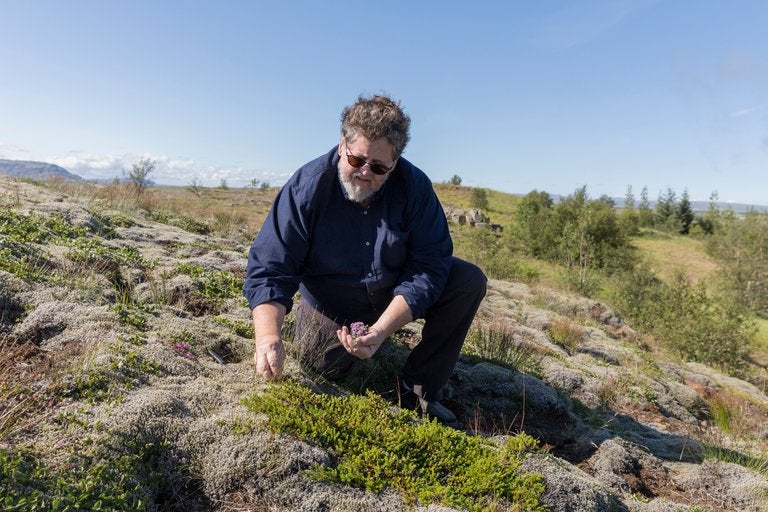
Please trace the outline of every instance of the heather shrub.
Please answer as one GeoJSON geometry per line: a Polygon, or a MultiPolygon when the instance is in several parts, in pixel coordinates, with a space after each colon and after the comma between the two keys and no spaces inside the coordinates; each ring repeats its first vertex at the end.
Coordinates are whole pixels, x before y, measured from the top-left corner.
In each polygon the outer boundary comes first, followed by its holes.
{"type": "Polygon", "coordinates": [[[522,473],[521,463],[527,452],[535,449],[538,443],[525,433],[512,436],[502,445],[443,426],[434,421],[418,421],[413,412],[394,408],[373,393],[341,397],[317,394],[299,384],[287,382],[268,387],[263,395],[252,396],[244,401],[245,405],[256,412],[266,413],[270,427],[277,432],[309,440],[332,452],[336,463],[329,467],[317,466],[308,473],[314,477],[377,492],[391,486],[404,494],[408,503],[430,504],[435,503],[471,511],[513,510],[542,511],[546,509],[538,502],[544,490],[540,475],[522,473]]]}

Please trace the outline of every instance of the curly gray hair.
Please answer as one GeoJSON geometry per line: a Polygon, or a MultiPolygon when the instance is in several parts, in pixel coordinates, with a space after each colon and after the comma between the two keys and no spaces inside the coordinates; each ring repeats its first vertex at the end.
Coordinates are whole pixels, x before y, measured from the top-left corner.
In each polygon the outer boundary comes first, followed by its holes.
{"type": "Polygon", "coordinates": [[[393,145],[393,159],[397,159],[402,153],[409,140],[410,117],[402,109],[399,103],[384,95],[375,95],[368,98],[361,95],[355,103],[344,108],[341,115],[341,133],[346,140],[354,141],[358,136],[362,136],[372,141],[384,137],[393,145]]]}

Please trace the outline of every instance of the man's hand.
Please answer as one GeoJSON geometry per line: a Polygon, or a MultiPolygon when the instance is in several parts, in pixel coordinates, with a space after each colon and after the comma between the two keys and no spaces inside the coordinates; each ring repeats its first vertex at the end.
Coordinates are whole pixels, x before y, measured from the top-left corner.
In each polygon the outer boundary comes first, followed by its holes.
{"type": "Polygon", "coordinates": [[[284,365],[286,354],[284,346],[282,342],[279,338],[270,338],[257,341],[254,357],[254,363],[259,374],[267,381],[278,380],[282,378],[284,365]]]}
{"type": "Polygon", "coordinates": [[[337,337],[344,348],[351,354],[361,359],[367,359],[373,356],[382,344],[386,338],[384,334],[372,327],[369,330],[368,334],[354,338],[351,334],[348,326],[342,326],[341,330],[337,330],[337,337]]]}

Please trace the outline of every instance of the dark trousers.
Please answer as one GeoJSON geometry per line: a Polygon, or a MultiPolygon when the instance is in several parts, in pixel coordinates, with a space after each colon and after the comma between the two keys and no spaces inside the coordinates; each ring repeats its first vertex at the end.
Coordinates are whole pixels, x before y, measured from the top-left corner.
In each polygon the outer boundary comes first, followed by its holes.
{"type": "MultiPolygon", "coordinates": [[[[487,279],[481,270],[473,264],[454,257],[446,286],[437,301],[426,310],[421,340],[411,352],[402,371],[402,378],[411,386],[421,384],[425,399],[432,401],[440,399],[442,389],[447,383],[458,359],[463,344],[478,308],[486,292],[487,279]]],[[[300,358],[316,370],[330,377],[347,373],[358,359],[347,352],[338,342],[336,331],[340,327],[331,319],[326,317],[302,300],[296,306],[296,328],[295,339],[299,341],[298,345],[300,358]]]]}

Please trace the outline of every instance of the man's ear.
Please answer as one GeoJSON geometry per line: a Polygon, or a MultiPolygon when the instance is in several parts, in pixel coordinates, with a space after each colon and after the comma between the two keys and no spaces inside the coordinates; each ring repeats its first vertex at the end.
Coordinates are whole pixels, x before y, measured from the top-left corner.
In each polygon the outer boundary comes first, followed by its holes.
{"type": "Polygon", "coordinates": [[[338,154],[340,158],[342,155],[342,147],[345,143],[345,140],[343,135],[342,134],[338,147],[338,154]]]}

